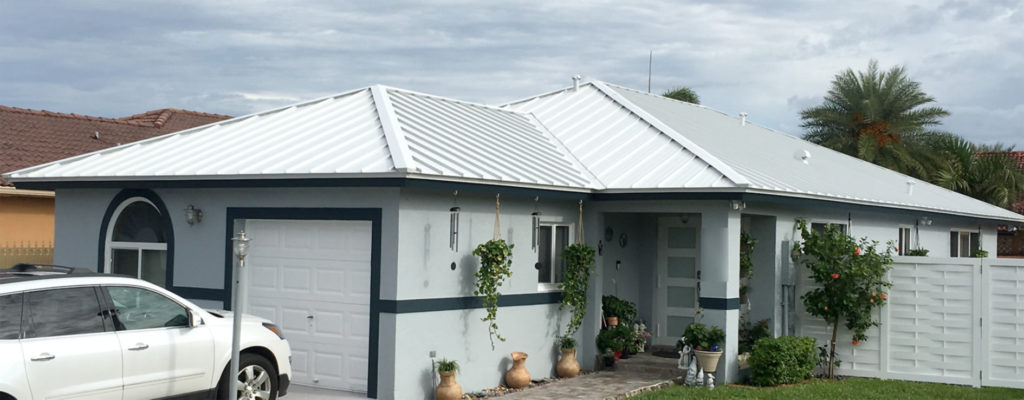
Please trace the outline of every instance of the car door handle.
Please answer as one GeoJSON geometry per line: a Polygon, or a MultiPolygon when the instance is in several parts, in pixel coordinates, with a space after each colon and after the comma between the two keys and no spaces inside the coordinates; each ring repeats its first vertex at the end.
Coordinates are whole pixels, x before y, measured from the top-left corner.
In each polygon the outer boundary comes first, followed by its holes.
{"type": "Polygon", "coordinates": [[[55,358],[55,355],[53,355],[49,353],[41,353],[41,354],[35,357],[30,358],[31,361],[47,361],[51,360],[55,358]]]}
{"type": "Polygon", "coordinates": [[[128,348],[128,350],[133,351],[139,351],[144,350],[149,348],[148,344],[142,343],[140,342],[131,347],[128,348]]]}

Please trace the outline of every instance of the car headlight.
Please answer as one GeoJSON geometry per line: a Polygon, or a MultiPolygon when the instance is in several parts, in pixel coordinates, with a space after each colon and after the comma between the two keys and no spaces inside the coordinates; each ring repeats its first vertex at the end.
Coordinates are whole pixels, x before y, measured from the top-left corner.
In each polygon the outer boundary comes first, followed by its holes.
{"type": "Polygon", "coordinates": [[[284,340],[285,338],[281,329],[276,325],[272,323],[263,322],[262,324],[265,328],[269,330],[275,334],[281,339],[284,340]]]}

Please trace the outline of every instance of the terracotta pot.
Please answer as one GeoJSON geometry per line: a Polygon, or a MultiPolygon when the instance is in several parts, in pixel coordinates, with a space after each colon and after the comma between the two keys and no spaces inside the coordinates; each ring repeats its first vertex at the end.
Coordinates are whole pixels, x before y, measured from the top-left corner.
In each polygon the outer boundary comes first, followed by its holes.
{"type": "Polygon", "coordinates": [[[619,318],[617,317],[606,317],[606,322],[608,326],[612,327],[617,326],[619,322],[619,318]]]}
{"type": "Polygon", "coordinates": [[[705,372],[712,373],[716,372],[718,362],[723,352],[721,351],[713,352],[698,350],[694,350],[695,353],[700,366],[705,372]]]}
{"type": "Polygon", "coordinates": [[[561,349],[561,357],[556,366],[556,372],[559,377],[568,378],[578,375],[581,367],[576,359],[576,351],[575,347],[570,349],[561,349]]]}
{"type": "Polygon", "coordinates": [[[527,358],[527,353],[521,352],[513,352],[511,354],[513,361],[513,365],[507,372],[505,376],[506,386],[513,388],[523,388],[530,385],[530,375],[525,366],[525,362],[527,358]]]}
{"type": "Polygon", "coordinates": [[[613,350],[614,360],[618,361],[621,357],[622,353],[618,350],[613,350]]]}
{"type": "Polygon", "coordinates": [[[436,400],[456,400],[461,399],[463,393],[462,390],[461,385],[456,382],[456,375],[455,371],[445,371],[439,373],[441,380],[435,391],[436,400]]]}

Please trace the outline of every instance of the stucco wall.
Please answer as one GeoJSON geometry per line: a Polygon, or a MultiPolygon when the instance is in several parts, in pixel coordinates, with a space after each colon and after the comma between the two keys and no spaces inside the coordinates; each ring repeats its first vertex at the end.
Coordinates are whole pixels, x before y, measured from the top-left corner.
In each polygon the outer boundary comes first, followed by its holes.
{"type": "MultiPolygon", "coordinates": [[[[510,352],[518,351],[528,352],[527,367],[533,378],[552,377],[557,359],[556,339],[568,320],[568,311],[559,311],[557,304],[499,307],[497,323],[506,342],[495,341],[496,348],[492,351],[487,326],[481,319],[486,315],[483,309],[459,310],[399,314],[395,315],[396,332],[394,394],[398,399],[429,398],[436,383],[431,372],[430,351],[437,351],[437,358],[457,359],[462,367],[458,380],[466,392],[497,386],[503,383],[504,372],[511,365],[510,352]]],[[[461,209],[459,247],[457,253],[449,248],[450,207],[454,204],[451,192],[404,189],[399,210],[398,270],[401,277],[397,282],[399,299],[423,299],[473,296],[479,259],[471,253],[477,245],[492,239],[494,232],[495,198],[493,194],[460,193],[456,200],[461,209]],[[449,267],[453,261],[457,264],[454,271],[449,267]]],[[[544,221],[576,223],[578,203],[574,200],[541,198],[537,204],[532,197],[501,195],[501,237],[513,245],[512,277],[506,280],[501,289],[502,295],[539,293],[536,268],[537,254],[531,247],[532,233],[532,213],[535,207],[542,212],[544,221]]]]}
{"type": "Polygon", "coordinates": [[[30,196],[20,196],[0,194],[0,242],[0,246],[10,245],[17,247],[23,245],[51,245],[54,239],[54,198],[50,197],[30,196]]]}

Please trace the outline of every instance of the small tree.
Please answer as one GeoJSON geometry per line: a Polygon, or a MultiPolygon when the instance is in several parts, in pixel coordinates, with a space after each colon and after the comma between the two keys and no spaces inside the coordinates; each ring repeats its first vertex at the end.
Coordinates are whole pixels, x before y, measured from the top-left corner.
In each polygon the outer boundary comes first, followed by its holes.
{"type": "Polygon", "coordinates": [[[699,95],[695,91],[688,87],[684,86],[680,86],[666,91],[662,94],[662,96],[670,98],[695,104],[700,104],[699,95]]]}
{"type": "Polygon", "coordinates": [[[884,277],[891,267],[893,244],[889,243],[885,253],[876,252],[877,241],[868,241],[865,237],[858,241],[847,235],[837,226],[829,225],[822,234],[809,230],[806,221],[797,220],[803,241],[795,246],[803,255],[797,262],[810,270],[811,278],[823,287],[807,292],[801,297],[808,313],[824,319],[832,328],[832,337],[830,342],[828,376],[833,379],[837,330],[840,321],[844,321],[846,326],[853,334],[852,344],[856,346],[859,342],[867,339],[866,331],[871,327],[881,325],[871,317],[872,310],[885,304],[887,297],[886,290],[892,286],[884,277]]]}

